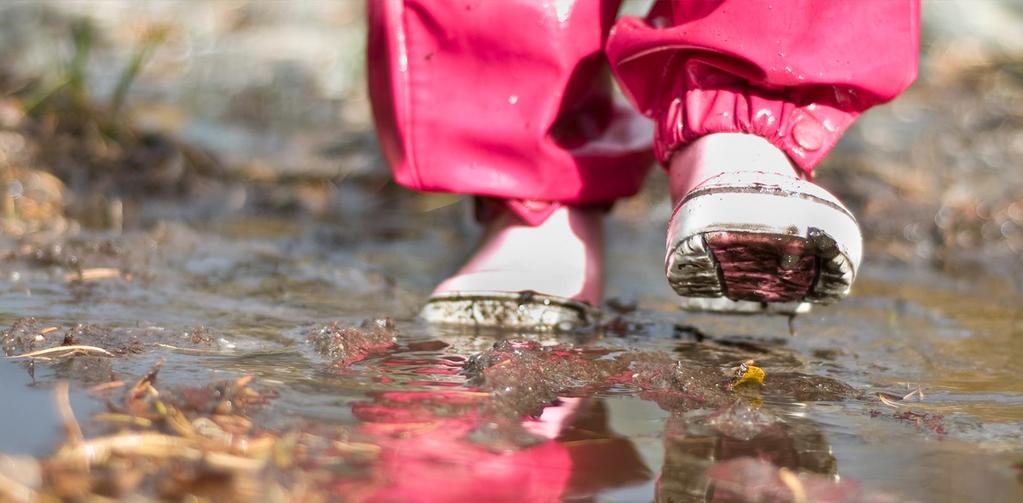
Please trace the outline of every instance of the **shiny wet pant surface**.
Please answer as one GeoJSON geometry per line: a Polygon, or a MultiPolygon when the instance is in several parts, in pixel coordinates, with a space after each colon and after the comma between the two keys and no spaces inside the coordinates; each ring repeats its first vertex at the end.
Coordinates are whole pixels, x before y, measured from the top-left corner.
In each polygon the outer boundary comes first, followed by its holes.
{"type": "Polygon", "coordinates": [[[451,192],[498,198],[529,222],[537,222],[559,204],[606,204],[636,193],[653,159],[666,164],[674,151],[701,136],[717,132],[741,132],[759,135],[784,151],[799,168],[810,174],[860,113],[901,93],[916,77],[919,30],[919,0],[676,0],[655,2],[646,18],[617,17],[619,0],[369,0],[368,72],[371,98],[381,146],[399,184],[418,190],[451,192]],[[614,98],[614,79],[629,103],[614,98]]]}

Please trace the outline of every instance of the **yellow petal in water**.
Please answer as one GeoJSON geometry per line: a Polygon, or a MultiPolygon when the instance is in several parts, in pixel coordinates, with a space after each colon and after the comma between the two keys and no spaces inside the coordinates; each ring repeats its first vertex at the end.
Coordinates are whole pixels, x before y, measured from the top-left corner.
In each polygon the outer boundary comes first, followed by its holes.
{"type": "Polygon", "coordinates": [[[738,377],[732,387],[737,387],[743,385],[754,385],[758,386],[763,385],[766,374],[762,368],[755,366],[753,361],[747,361],[742,364],[736,374],[738,377]]]}

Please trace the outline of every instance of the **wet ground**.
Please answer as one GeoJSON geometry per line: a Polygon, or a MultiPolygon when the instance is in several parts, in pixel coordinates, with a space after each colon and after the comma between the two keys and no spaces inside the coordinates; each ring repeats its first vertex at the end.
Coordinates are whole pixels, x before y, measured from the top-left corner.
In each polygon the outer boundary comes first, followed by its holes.
{"type": "MultiPolygon", "coordinates": [[[[3,362],[4,387],[3,450],[23,471],[27,455],[46,459],[63,439],[61,416],[51,404],[56,382],[71,380],[71,406],[88,439],[140,431],[175,431],[163,423],[121,424],[143,415],[122,392],[162,361],[154,386],[196,426],[230,417],[221,409],[227,390],[210,385],[252,376],[253,401],[229,414],[248,422],[244,428],[218,425],[216,435],[235,435],[234,443],[268,437],[279,450],[287,442],[306,442],[300,464],[251,453],[259,477],[233,486],[232,497],[260,500],[266,485],[282,497],[302,487],[312,495],[354,501],[461,500],[685,501],[728,500],[727,494],[806,494],[811,502],[832,494],[840,501],[860,501],[864,494],[922,501],[1018,501],[1023,495],[1018,463],[1023,457],[1023,403],[1020,295],[999,279],[953,278],[922,270],[869,262],[851,300],[790,320],[784,317],[729,317],[680,313],[660,273],[658,216],[641,226],[623,215],[612,220],[610,297],[601,326],[574,334],[546,335],[447,329],[423,325],[414,315],[430,285],[458,263],[451,249],[466,251],[472,238],[456,205],[422,212],[400,193],[376,201],[396,208],[374,219],[358,214],[347,220],[238,212],[209,223],[181,211],[146,230],[115,236],[91,232],[41,245],[9,241],[2,261],[3,341],[7,356],[40,355],[3,362]],[[767,374],[762,387],[735,384],[735,368],[750,359],[767,374]],[[315,439],[344,443],[345,449],[314,449],[315,439]],[[60,346],[96,348],[39,353],[60,346]],[[792,479],[792,473],[819,474],[817,478],[792,479]]],[[[121,455],[145,475],[117,490],[92,481],[89,490],[118,496],[138,490],[170,497],[190,491],[210,495],[209,481],[197,476],[169,489],[149,480],[161,472],[138,467],[145,456],[126,449],[121,455]]],[[[20,482],[31,490],[52,490],[44,463],[38,483],[20,482]]],[[[226,468],[195,463],[217,473],[234,473],[226,468]]],[[[110,460],[93,462],[94,472],[110,460]]]]}
{"type": "Polygon", "coordinates": [[[1010,2],[932,2],[925,7],[921,80],[894,104],[867,113],[822,167],[819,180],[852,206],[867,233],[867,261],[850,300],[797,318],[720,316],[680,312],[660,269],[667,209],[662,175],[654,174],[643,196],[617,204],[610,221],[608,300],[599,326],[569,334],[528,334],[426,326],[415,315],[433,285],[456,267],[477,236],[463,203],[449,196],[418,196],[391,185],[374,146],[361,75],[362,14],[358,2],[304,2],[301,10],[262,1],[195,4],[147,3],[100,9],[89,3],[13,3],[0,7],[0,189],[0,377],[0,501],[49,501],[97,496],[182,501],[1023,501],[1023,314],[1023,204],[1019,163],[1023,150],[1023,51],[1010,28],[1023,14],[1010,2]],[[151,55],[121,109],[113,106],[128,61],[151,55]],[[269,40],[287,41],[286,47],[267,51],[269,40]]]}

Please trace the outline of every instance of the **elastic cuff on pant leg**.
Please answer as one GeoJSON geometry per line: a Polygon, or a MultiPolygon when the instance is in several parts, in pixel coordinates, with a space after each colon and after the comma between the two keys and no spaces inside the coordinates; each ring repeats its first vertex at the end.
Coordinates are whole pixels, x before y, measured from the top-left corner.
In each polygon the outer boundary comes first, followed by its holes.
{"type": "Polygon", "coordinates": [[[824,159],[865,106],[859,104],[855,91],[835,86],[815,86],[768,89],[755,86],[747,80],[698,61],[690,61],[685,66],[685,70],[656,102],[653,114],[657,124],[654,147],[658,161],[666,165],[675,151],[698,138],[713,133],[748,133],[763,137],[786,153],[797,166],[809,176],[814,168],[824,159]]]}

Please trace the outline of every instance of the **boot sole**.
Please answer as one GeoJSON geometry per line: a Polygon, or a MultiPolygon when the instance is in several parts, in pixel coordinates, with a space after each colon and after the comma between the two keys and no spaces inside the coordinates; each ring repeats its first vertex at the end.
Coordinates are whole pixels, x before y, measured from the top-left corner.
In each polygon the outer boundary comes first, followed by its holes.
{"type": "Polygon", "coordinates": [[[598,317],[595,309],[588,304],[570,299],[528,291],[518,292],[456,292],[433,295],[420,312],[420,317],[429,323],[452,326],[489,328],[493,327],[540,332],[579,330],[594,325],[598,317]]]}
{"type": "MultiPolygon", "coordinates": [[[[668,250],[665,267],[668,281],[677,294],[687,297],[688,307],[699,307],[691,298],[721,298],[740,303],[732,306],[748,312],[768,309],[765,305],[787,306],[774,311],[800,312],[809,308],[804,303],[828,304],[847,296],[855,277],[862,253],[862,239],[856,219],[836,199],[821,188],[800,180],[780,180],[777,185],[741,183],[698,189],[680,204],[669,226],[668,250]]],[[[709,305],[712,310],[730,310],[725,304],[709,305]]]]}

